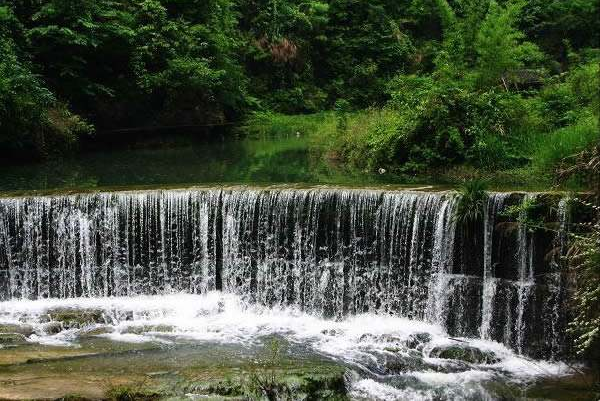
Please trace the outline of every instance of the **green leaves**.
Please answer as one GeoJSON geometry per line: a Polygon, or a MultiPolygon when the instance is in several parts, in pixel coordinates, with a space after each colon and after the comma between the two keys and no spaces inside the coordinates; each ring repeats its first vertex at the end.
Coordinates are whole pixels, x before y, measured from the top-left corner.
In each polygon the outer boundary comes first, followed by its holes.
{"type": "MultiPolygon", "coordinates": [[[[152,96],[160,106],[163,118],[169,119],[173,113],[178,114],[180,109],[204,109],[216,114],[221,114],[225,108],[235,110],[244,102],[245,92],[245,82],[239,65],[233,53],[238,45],[230,18],[234,18],[228,2],[223,1],[210,3],[211,7],[203,7],[200,12],[194,12],[193,8],[187,8],[182,4],[177,4],[177,11],[187,17],[183,19],[173,19],[169,17],[169,11],[164,4],[155,0],[143,0],[135,11],[136,24],[132,60],[132,68],[138,87],[152,96]],[[230,13],[227,18],[222,13],[230,13]]],[[[204,115],[197,118],[208,118],[204,115]]]]}
{"type": "Polygon", "coordinates": [[[14,50],[14,43],[10,39],[0,34],[0,53],[4,55],[0,60],[0,147],[4,152],[3,157],[16,157],[20,156],[35,157],[41,157],[53,153],[58,149],[67,147],[76,141],[77,136],[90,130],[90,126],[82,120],[68,111],[64,106],[57,103],[53,94],[44,86],[39,77],[33,74],[28,64],[18,58],[14,50]]]}
{"type": "MultiPolygon", "coordinates": [[[[54,98],[50,91],[43,87],[39,80],[23,62],[18,59],[15,50],[15,44],[5,32],[0,32],[0,52],[3,56],[0,60],[0,147],[4,149],[11,149],[15,150],[35,146],[35,136],[44,126],[46,109],[54,102],[54,98]]],[[[0,6],[0,18],[6,20],[11,18],[10,11],[0,6]]]]}
{"type": "Polygon", "coordinates": [[[459,189],[459,200],[456,208],[455,217],[458,223],[465,225],[479,222],[483,219],[488,198],[488,195],[486,191],[487,186],[485,182],[480,180],[473,180],[469,181],[465,181],[459,189]]]}
{"type": "Polygon", "coordinates": [[[495,1],[491,1],[489,10],[485,19],[481,26],[476,39],[475,47],[477,54],[477,82],[480,87],[496,86],[502,84],[508,90],[508,74],[514,71],[541,61],[543,56],[538,47],[532,43],[524,41],[525,35],[516,28],[517,19],[523,6],[523,2],[510,2],[504,7],[499,6],[495,1]]]}
{"type": "Polygon", "coordinates": [[[12,129],[33,132],[18,125],[27,122],[16,117],[18,108],[38,129],[57,101],[90,118],[100,129],[180,122],[194,124],[236,119],[252,108],[263,108],[290,113],[312,113],[334,108],[337,100],[347,102],[337,118],[340,129],[349,160],[368,167],[395,166],[398,172],[417,173],[429,168],[466,163],[485,169],[520,167],[532,156],[532,136],[547,133],[548,148],[571,149],[557,144],[565,138],[575,138],[597,126],[586,121],[599,114],[597,50],[584,48],[598,45],[597,0],[497,0],[307,0],[0,0],[0,35],[5,47],[2,109],[18,122],[12,129]],[[369,109],[354,119],[351,110],[369,109]],[[586,131],[577,128],[583,120],[586,131]]]}
{"type": "Polygon", "coordinates": [[[574,337],[574,343],[577,353],[585,357],[596,365],[600,359],[600,219],[598,215],[600,205],[590,205],[596,209],[596,221],[588,225],[586,232],[579,235],[573,236],[572,245],[568,257],[571,266],[575,272],[576,282],[575,301],[573,305],[573,311],[575,315],[569,326],[569,331],[574,337]]]}

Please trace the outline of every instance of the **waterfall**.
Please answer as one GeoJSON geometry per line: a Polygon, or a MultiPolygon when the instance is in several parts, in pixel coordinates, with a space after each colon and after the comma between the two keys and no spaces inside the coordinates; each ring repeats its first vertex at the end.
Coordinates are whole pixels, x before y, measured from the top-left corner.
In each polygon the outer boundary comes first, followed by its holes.
{"type": "Polygon", "coordinates": [[[428,301],[427,317],[429,321],[440,325],[444,325],[448,310],[448,303],[450,295],[449,286],[452,270],[454,243],[454,239],[456,230],[455,226],[456,222],[453,218],[453,213],[456,203],[457,197],[452,197],[446,201],[437,217],[434,239],[434,244],[432,266],[433,273],[430,281],[428,301]]]}
{"type": "Polygon", "coordinates": [[[455,214],[459,195],[453,192],[423,192],[350,189],[209,188],[203,189],[121,192],[0,199],[0,300],[19,299],[124,296],[181,292],[199,294],[217,290],[238,294],[247,300],[269,306],[294,307],[322,317],[338,319],[364,312],[388,314],[428,321],[446,329],[450,335],[475,336],[502,342],[522,353],[554,356],[563,345],[564,320],[561,308],[567,296],[558,262],[548,266],[543,255],[559,242],[564,250],[567,215],[566,204],[558,204],[559,233],[550,240],[519,225],[502,214],[506,207],[538,198],[532,194],[490,193],[482,225],[471,234],[458,229],[455,214]]]}
{"type": "Polygon", "coordinates": [[[526,194],[523,200],[523,208],[520,212],[519,220],[520,220],[518,231],[518,274],[517,289],[518,297],[516,323],[515,328],[517,352],[522,353],[525,338],[524,337],[525,322],[524,315],[526,306],[530,297],[534,282],[533,261],[533,252],[534,244],[528,227],[525,221],[527,218],[527,207],[530,203],[535,201],[535,194],[526,194]]]}
{"type": "Polygon", "coordinates": [[[567,245],[570,216],[569,209],[569,198],[563,198],[559,201],[556,213],[557,213],[558,226],[553,241],[553,247],[551,259],[551,265],[548,282],[550,297],[545,303],[545,315],[550,317],[546,322],[544,330],[550,333],[551,341],[550,351],[552,359],[558,359],[563,349],[564,335],[564,312],[568,298],[568,290],[569,286],[565,282],[565,275],[563,274],[565,266],[565,258],[568,252],[567,245]]]}
{"type": "Polygon", "coordinates": [[[0,298],[61,298],[83,296],[131,295],[172,291],[204,292],[215,287],[215,233],[220,191],[169,191],[163,192],[100,194],[71,196],[0,199],[0,298]]]}
{"type": "Polygon", "coordinates": [[[506,201],[510,194],[506,193],[496,193],[490,195],[484,211],[484,264],[483,279],[482,314],[481,325],[479,331],[481,339],[490,339],[490,330],[493,317],[494,300],[497,288],[497,280],[494,276],[492,255],[493,251],[493,240],[496,218],[499,212],[503,210],[506,201]]]}

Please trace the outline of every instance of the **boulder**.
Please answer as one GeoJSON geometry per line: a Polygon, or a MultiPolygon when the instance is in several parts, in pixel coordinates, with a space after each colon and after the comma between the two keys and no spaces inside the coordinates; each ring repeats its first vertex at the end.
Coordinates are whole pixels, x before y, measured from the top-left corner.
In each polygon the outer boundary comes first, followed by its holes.
{"type": "Polygon", "coordinates": [[[396,344],[400,344],[404,343],[402,339],[396,336],[394,336],[390,334],[383,334],[378,337],[378,341],[380,342],[396,344]]]}
{"type": "Polygon", "coordinates": [[[96,336],[104,334],[108,334],[114,332],[114,328],[111,326],[107,326],[104,325],[100,326],[93,326],[86,328],[80,332],[80,336],[85,337],[89,337],[96,336]]]}
{"type": "Polygon", "coordinates": [[[54,335],[52,334],[57,334],[63,331],[63,326],[61,322],[54,321],[46,323],[42,326],[42,330],[45,334],[54,335]]]}
{"type": "Polygon", "coordinates": [[[410,335],[406,342],[406,346],[411,349],[422,350],[424,346],[430,342],[432,338],[430,334],[425,332],[420,333],[414,333],[410,335]]]}
{"type": "Polygon", "coordinates": [[[387,355],[384,364],[384,374],[397,374],[414,371],[424,371],[432,369],[432,366],[423,360],[422,356],[412,353],[408,354],[397,354],[387,355]]]}
{"type": "Polygon", "coordinates": [[[26,344],[27,342],[26,338],[24,335],[17,333],[0,333],[0,345],[19,345],[26,344]]]}
{"type": "Polygon", "coordinates": [[[474,347],[466,345],[447,345],[445,346],[439,346],[432,349],[430,353],[430,357],[455,360],[461,361],[473,364],[493,364],[499,362],[500,360],[492,351],[484,351],[474,347]]]}
{"type": "Polygon", "coordinates": [[[343,334],[343,331],[338,329],[325,329],[320,332],[323,334],[329,336],[338,336],[343,334]]]}
{"type": "Polygon", "coordinates": [[[5,334],[14,333],[21,334],[26,337],[28,337],[34,333],[33,327],[27,324],[0,324],[0,334],[5,334]]]}
{"type": "Polygon", "coordinates": [[[129,326],[123,329],[122,332],[124,334],[139,334],[137,335],[153,332],[168,333],[173,331],[175,327],[168,325],[164,325],[140,325],[139,326],[135,325],[129,326]]]}
{"type": "Polygon", "coordinates": [[[394,336],[390,334],[375,335],[373,334],[367,333],[362,335],[359,339],[360,342],[375,342],[393,344],[401,344],[404,342],[401,338],[394,336]]]}
{"type": "Polygon", "coordinates": [[[377,337],[378,336],[368,333],[361,335],[359,339],[359,342],[369,342],[376,341],[377,337]]]}
{"type": "Polygon", "coordinates": [[[64,329],[79,328],[94,324],[105,323],[104,314],[102,310],[92,309],[74,309],[66,308],[64,309],[57,309],[49,310],[47,314],[51,321],[56,321],[62,323],[64,329]]]}

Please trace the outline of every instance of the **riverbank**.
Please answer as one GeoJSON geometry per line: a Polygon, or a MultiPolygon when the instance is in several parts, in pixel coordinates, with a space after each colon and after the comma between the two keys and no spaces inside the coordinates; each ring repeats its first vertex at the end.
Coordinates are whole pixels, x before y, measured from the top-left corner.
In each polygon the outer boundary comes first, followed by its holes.
{"type": "MultiPolygon", "coordinates": [[[[390,138],[395,136],[401,143],[404,129],[396,112],[384,109],[369,109],[355,112],[326,112],[308,115],[286,115],[274,113],[257,113],[246,120],[243,130],[253,136],[274,137],[281,134],[302,136],[311,150],[333,166],[343,165],[366,174],[379,174],[395,181],[408,183],[431,182],[443,185],[458,185],[467,180],[483,180],[493,189],[507,188],[529,190],[556,188],[567,190],[578,190],[586,187],[580,176],[559,184],[556,180],[557,171],[564,160],[600,141],[600,130],[596,121],[592,118],[571,129],[560,130],[547,135],[532,134],[513,138],[511,145],[513,155],[505,155],[506,148],[490,152],[485,163],[475,163],[464,160],[447,161],[443,166],[436,166],[434,162],[424,165],[416,165],[411,162],[402,162],[404,156],[391,154],[396,150],[387,148],[391,153],[385,156],[375,149],[390,138]]],[[[420,151],[426,156],[428,150],[424,148],[420,151]]]]}
{"type": "Polygon", "coordinates": [[[191,186],[242,185],[264,186],[271,185],[296,185],[303,186],[322,185],[352,187],[420,187],[433,185],[439,187],[456,187],[466,180],[482,179],[490,190],[577,191],[583,188],[576,179],[557,186],[549,175],[537,172],[532,166],[509,170],[488,170],[466,165],[444,167],[414,174],[398,173],[387,165],[377,169],[361,168],[335,157],[334,147],[327,140],[336,133],[332,113],[307,116],[271,116],[249,122],[234,133],[220,134],[207,138],[185,133],[170,134],[165,137],[141,138],[134,145],[112,149],[98,149],[75,156],[35,163],[25,163],[18,165],[0,165],[0,192],[6,195],[81,192],[85,191],[187,187],[191,186]]]}

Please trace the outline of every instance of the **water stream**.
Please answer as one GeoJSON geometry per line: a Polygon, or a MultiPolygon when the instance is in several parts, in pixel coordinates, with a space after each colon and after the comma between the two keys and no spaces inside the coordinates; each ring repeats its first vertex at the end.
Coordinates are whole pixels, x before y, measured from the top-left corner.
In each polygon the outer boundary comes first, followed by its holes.
{"type": "Polygon", "coordinates": [[[350,387],[355,398],[414,399],[495,398],[489,383],[513,383],[566,372],[560,360],[565,347],[565,298],[560,259],[569,218],[563,201],[542,195],[515,193],[491,193],[481,223],[468,230],[456,224],[457,193],[314,188],[300,189],[235,187],[0,198],[0,323],[28,323],[36,329],[28,341],[68,345],[76,341],[80,328],[46,334],[43,316],[54,308],[99,310],[111,330],[101,334],[116,341],[199,341],[248,343],[274,333],[352,367],[357,373],[350,387]],[[505,214],[507,207],[532,200],[545,204],[545,214],[557,221],[558,234],[534,231],[505,214]],[[453,347],[467,349],[472,358],[466,361],[447,357],[453,347]],[[128,329],[132,326],[169,327],[168,332],[128,329]]]}

